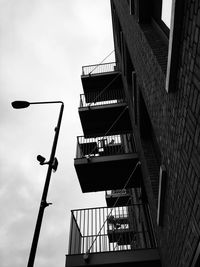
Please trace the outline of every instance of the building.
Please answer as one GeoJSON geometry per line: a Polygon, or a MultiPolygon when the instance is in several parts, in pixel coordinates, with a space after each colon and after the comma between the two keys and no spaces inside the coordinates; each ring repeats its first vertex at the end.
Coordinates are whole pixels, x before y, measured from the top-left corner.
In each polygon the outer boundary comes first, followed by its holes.
{"type": "Polygon", "coordinates": [[[72,211],[71,235],[69,252],[66,258],[66,266],[107,266],[143,266],[186,267],[196,267],[200,265],[200,82],[200,2],[196,0],[172,0],[171,25],[169,30],[161,19],[162,0],[111,0],[111,5],[116,62],[108,64],[103,64],[83,67],[82,80],[84,95],[82,95],[79,110],[84,136],[78,138],[75,166],[80,184],[83,192],[111,190],[111,194],[106,195],[107,207],[88,210],[72,211]]]}

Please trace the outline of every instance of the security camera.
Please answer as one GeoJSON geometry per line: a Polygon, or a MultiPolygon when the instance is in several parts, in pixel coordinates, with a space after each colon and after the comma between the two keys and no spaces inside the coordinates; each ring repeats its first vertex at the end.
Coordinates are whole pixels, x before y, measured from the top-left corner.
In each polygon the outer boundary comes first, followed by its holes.
{"type": "Polygon", "coordinates": [[[37,158],[38,162],[39,160],[40,165],[43,165],[44,164],[46,159],[42,156],[40,155],[38,155],[37,158]]]}

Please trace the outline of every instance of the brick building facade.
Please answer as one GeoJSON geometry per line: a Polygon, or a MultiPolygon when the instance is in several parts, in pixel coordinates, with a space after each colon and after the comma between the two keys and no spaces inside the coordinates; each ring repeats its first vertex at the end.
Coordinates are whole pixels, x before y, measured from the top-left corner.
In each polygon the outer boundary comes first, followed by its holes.
{"type": "Polygon", "coordinates": [[[144,184],[147,194],[161,257],[162,265],[168,267],[181,267],[197,266],[198,262],[200,241],[200,0],[173,1],[172,11],[172,23],[169,33],[162,23],[161,16],[162,1],[140,1],[132,1],[112,0],[111,4],[113,24],[113,29],[116,57],[122,70],[124,87],[136,140],[137,148],[142,164],[144,184]],[[160,166],[164,166],[166,173],[165,185],[162,189],[164,196],[162,203],[162,217],[159,226],[157,220],[160,166]]]}

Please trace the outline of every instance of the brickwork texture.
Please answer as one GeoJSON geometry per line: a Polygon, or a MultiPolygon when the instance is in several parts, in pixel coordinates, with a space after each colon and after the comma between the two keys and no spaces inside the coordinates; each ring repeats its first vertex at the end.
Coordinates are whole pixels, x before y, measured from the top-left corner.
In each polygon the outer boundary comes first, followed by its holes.
{"type": "MultiPolygon", "coordinates": [[[[162,227],[156,227],[157,238],[162,260],[162,265],[168,267],[189,267],[193,257],[200,238],[200,0],[184,0],[184,6],[181,34],[181,42],[179,54],[177,56],[179,61],[177,73],[177,88],[175,92],[171,93],[167,93],[165,89],[165,81],[166,77],[168,46],[159,33],[151,24],[142,25],[138,23],[134,15],[129,15],[128,5],[127,1],[113,0],[127,47],[136,72],[138,83],[140,87],[162,156],[162,162],[165,166],[167,170],[167,182],[165,200],[164,219],[164,223],[162,227]]],[[[155,208],[152,207],[154,220],[155,223],[155,208]]]]}

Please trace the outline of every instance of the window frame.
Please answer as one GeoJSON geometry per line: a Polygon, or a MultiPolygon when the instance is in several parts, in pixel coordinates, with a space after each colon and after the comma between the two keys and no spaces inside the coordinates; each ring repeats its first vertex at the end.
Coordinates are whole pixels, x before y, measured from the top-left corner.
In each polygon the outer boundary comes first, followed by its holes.
{"type": "Polygon", "coordinates": [[[167,174],[166,169],[164,165],[162,165],[160,166],[159,183],[158,201],[157,212],[157,225],[161,226],[163,225],[164,207],[164,203],[166,187],[167,174]]]}
{"type": "Polygon", "coordinates": [[[178,57],[181,39],[182,20],[183,10],[184,1],[180,0],[172,0],[171,22],[170,29],[169,43],[168,50],[167,70],[166,77],[165,89],[167,93],[168,93],[172,92],[176,90],[176,82],[178,66],[179,57],[178,57]]]}

